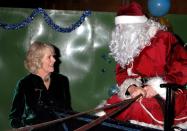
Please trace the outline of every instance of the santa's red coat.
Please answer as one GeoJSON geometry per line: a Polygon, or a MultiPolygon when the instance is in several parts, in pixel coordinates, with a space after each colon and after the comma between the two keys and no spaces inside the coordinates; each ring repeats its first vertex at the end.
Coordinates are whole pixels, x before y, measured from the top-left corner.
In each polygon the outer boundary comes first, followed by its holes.
{"type": "MultiPolygon", "coordinates": [[[[140,78],[151,78],[158,77],[162,79],[168,83],[173,83],[181,85],[187,84],[187,52],[183,46],[179,44],[176,38],[172,33],[164,31],[158,31],[155,36],[151,40],[151,45],[145,47],[141,52],[134,60],[133,64],[129,65],[125,68],[121,68],[119,64],[117,64],[116,69],[116,80],[119,87],[126,81],[130,79],[140,78]],[[137,74],[135,75],[130,75],[127,70],[131,67],[131,74],[137,74]]],[[[161,107],[157,100],[158,99],[152,98],[144,98],[140,101],[133,102],[129,108],[125,110],[115,118],[123,121],[133,120],[150,124],[162,126],[164,117],[161,107]]],[[[187,122],[187,90],[180,91],[175,91],[175,113],[174,124],[178,125],[176,124],[187,122]]],[[[117,95],[113,95],[107,100],[107,104],[111,104],[124,100],[117,95]]]]}

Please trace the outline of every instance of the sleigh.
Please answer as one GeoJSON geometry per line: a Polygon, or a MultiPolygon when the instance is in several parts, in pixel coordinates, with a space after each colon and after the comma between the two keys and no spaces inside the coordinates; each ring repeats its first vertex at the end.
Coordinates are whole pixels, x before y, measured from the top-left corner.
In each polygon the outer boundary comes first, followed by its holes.
{"type": "MultiPolygon", "coordinates": [[[[51,127],[55,127],[57,123],[59,127],[60,124],[60,130],[58,127],[58,130],[63,131],[88,131],[86,130],[93,131],[158,131],[162,129],[160,129],[152,128],[144,126],[133,124],[129,122],[124,122],[112,119],[112,116],[116,115],[118,113],[126,108],[140,97],[142,96],[141,95],[129,100],[125,100],[121,102],[104,107],[90,110],[89,111],[81,112],[58,112],[58,115],[59,119],[54,120],[34,125],[26,126],[27,127],[18,128],[17,131],[30,131],[33,129],[39,129],[41,128],[45,130],[46,127],[46,130],[49,126],[51,127]],[[106,109],[112,109],[110,108],[115,108],[115,110],[113,110],[107,114],[101,117],[89,114],[92,112],[97,112],[106,109]]],[[[164,126],[164,131],[171,131],[172,121],[171,114],[173,113],[171,109],[172,107],[172,90],[176,90],[178,88],[184,88],[184,86],[181,86],[173,84],[161,84],[161,87],[166,88],[166,103],[165,107],[164,126]]]]}
{"type": "MultiPolygon", "coordinates": [[[[109,118],[100,123],[96,125],[91,128],[88,127],[87,125],[88,125],[93,121],[98,119],[101,118],[93,115],[89,115],[85,114],[86,115],[79,116],[75,118],[68,120],[67,121],[63,123],[62,131],[87,131],[85,130],[94,131],[159,131],[159,130],[147,127],[140,126],[135,124],[131,124],[130,122],[123,122],[109,118]],[[85,127],[87,127],[90,129],[85,129],[85,127]]],[[[65,117],[69,117],[67,116],[72,115],[72,113],[62,113],[61,115],[65,117]]]]}
{"type": "MultiPolygon", "coordinates": [[[[138,125],[130,123],[131,122],[124,122],[112,119],[113,118],[109,118],[96,125],[92,127],[89,127],[89,129],[84,129],[84,126],[100,118],[99,116],[85,114],[62,122],[60,122],[61,128],[60,130],[59,128],[56,130],[61,131],[98,131],[160,131],[157,129],[155,129],[138,125]]],[[[47,131],[50,125],[50,129],[54,129],[54,131],[56,131],[55,128],[57,122],[54,123],[56,124],[51,124],[51,123],[46,125],[40,124],[37,126],[34,125],[21,128],[17,129],[17,131],[32,131],[34,129],[41,129],[42,131],[46,131],[44,130],[47,129],[47,131]]],[[[60,113],[59,116],[63,118],[62,119],[76,114],[80,114],[77,112],[63,112],[65,113],[60,113]]]]}

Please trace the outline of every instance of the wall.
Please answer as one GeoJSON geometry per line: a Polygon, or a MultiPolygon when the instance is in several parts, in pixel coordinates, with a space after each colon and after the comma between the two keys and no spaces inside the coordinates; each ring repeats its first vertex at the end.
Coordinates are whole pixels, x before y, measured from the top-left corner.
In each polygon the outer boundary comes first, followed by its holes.
{"type": "MultiPolygon", "coordinates": [[[[66,33],[58,32],[50,27],[44,20],[43,16],[41,14],[37,15],[32,22],[27,26],[23,28],[14,30],[8,30],[0,28],[0,94],[0,104],[1,102],[0,111],[0,128],[5,127],[3,128],[8,128],[8,113],[9,113],[13,95],[13,91],[17,81],[28,73],[25,69],[23,65],[24,58],[26,49],[31,41],[38,40],[53,43],[60,50],[62,63],[59,68],[61,73],[62,73],[68,77],[70,81],[70,87],[72,100],[72,104],[73,108],[77,111],[82,111],[94,108],[104,99],[109,95],[107,91],[110,86],[114,84],[114,63],[113,59],[108,56],[108,46],[107,46],[113,24],[113,13],[106,13],[92,12],[92,15],[86,19],[84,23],[78,28],[70,33],[66,33]]],[[[64,11],[48,10],[46,11],[52,20],[58,25],[62,27],[68,27],[79,19],[83,12],[73,11],[64,11]]],[[[0,18],[1,22],[12,24],[21,22],[29,16],[34,9],[22,9],[4,8],[0,8],[0,18]]]]}

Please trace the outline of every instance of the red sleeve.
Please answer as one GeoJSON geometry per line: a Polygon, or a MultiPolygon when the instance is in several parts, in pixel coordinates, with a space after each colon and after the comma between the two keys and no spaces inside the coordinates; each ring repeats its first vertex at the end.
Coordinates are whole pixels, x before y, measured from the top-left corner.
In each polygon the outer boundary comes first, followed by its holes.
{"type": "Polygon", "coordinates": [[[176,44],[176,45],[171,52],[172,54],[170,55],[170,59],[169,59],[166,67],[167,75],[165,77],[166,81],[171,82],[169,83],[174,83],[178,84],[183,85],[187,84],[187,51],[182,45],[178,44],[176,44]]]}

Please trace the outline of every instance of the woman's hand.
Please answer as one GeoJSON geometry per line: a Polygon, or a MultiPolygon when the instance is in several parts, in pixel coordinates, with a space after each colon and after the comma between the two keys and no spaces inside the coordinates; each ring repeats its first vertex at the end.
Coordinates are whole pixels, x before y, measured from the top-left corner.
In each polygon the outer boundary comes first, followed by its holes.
{"type": "Polygon", "coordinates": [[[136,85],[131,85],[130,87],[129,85],[128,91],[130,94],[132,98],[134,98],[140,94],[142,94],[144,98],[146,95],[146,90],[145,92],[144,88],[135,86],[136,85]]]}

